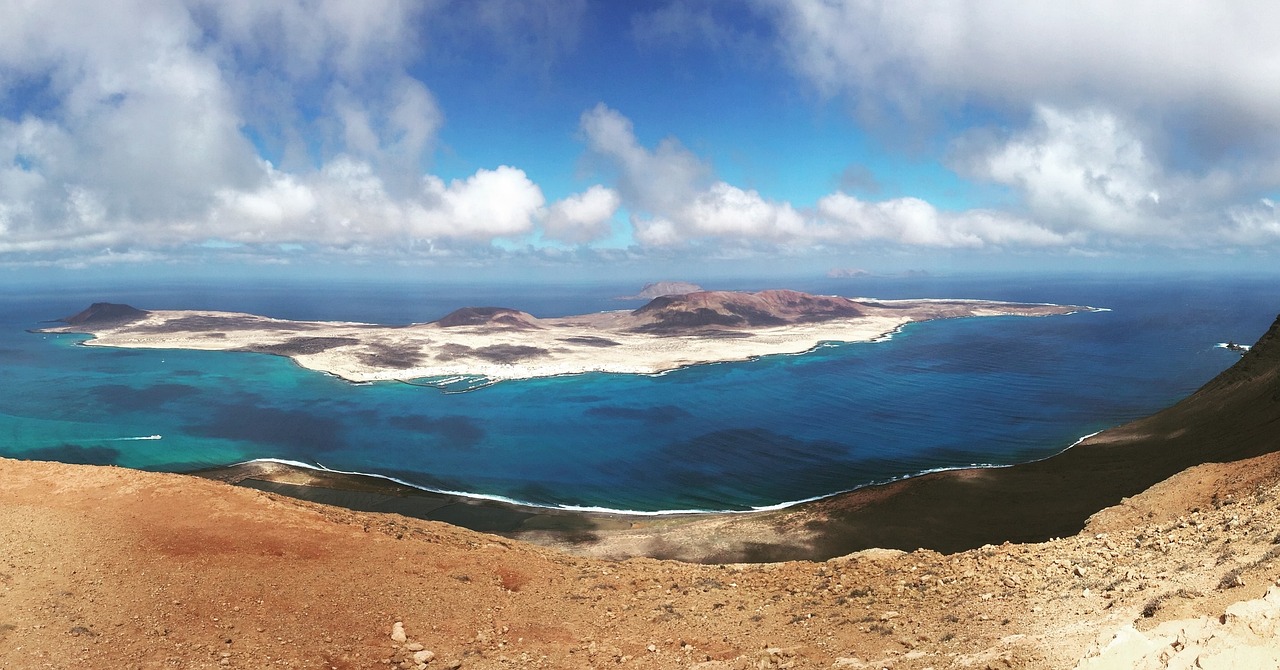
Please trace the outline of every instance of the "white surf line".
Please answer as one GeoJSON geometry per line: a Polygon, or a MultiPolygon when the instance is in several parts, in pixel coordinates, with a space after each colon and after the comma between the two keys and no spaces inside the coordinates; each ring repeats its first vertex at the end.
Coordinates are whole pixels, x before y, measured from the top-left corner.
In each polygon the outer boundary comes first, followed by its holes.
{"type": "Polygon", "coordinates": [[[157,434],[154,435],[131,437],[107,438],[103,441],[132,441],[155,440],[161,440],[164,436],[157,434]]]}
{"type": "Polygon", "coordinates": [[[716,510],[712,509],[675,509],[646,511],[566,504],[542,504],[519,500],[499,495],[478,493],[428,487],[383,474],[333,469],[318,463],[309,463],[288,459],[270,457],[258,458],[233,464],[229,467],[259,463],[276,463],[312,470],[337,474],[363,476],[391,482],[426,492],[502,503],[529,508],[629,516],[650,516],[737,515],[776,511],[865,489],[936,473],[974,469],[1003,469],[1050,459],[1107,430],[1103,429],[1080,437],[1067,447],[1053,454],[1040,458],[1017,463],[1002,464],[973,463],[965,465],[942,466],[872,481],[847,489],[769,505],[753,506],[747,509],[716,510]]]}

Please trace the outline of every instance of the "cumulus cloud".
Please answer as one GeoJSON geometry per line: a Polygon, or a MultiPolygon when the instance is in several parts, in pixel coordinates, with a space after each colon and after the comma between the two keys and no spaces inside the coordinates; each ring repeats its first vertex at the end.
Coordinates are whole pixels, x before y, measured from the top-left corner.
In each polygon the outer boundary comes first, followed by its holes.
{"type": "Polygon", "coordinates": [[[431,175],[424,176],[414,197],[392,197],[369,164],[345,156],[327,164],[324,169],[306,179],[269,168],[270,180],[256,191],[225,190],[220,195],[220,202],[210,218],[214,225],[209,232],[221,240],[254,244],[322,240],[331,247],[393,241],[426,240],[488,241],[495,238],[520,236],[531,232],[546,200],[540,188],[520,169],[504,166],[491,170],[482,169],[466,179],[447,182],[431,175]]]}
{"type": "Polygon", "coordinates": [[[1225,6],[1205,3],[1147,4],[1087,0],[1070,4],[1005,2],[953,3],[919,0],[895,2],[836,2],[829,0],[757,0],[756,4],[777,20],[782,49],[792,68],[828,93],[848,92],[862,98],[899,102],[911,106],[942,96],[1027,105],[1036,102],[1064,105],[1107,102],[1125,110],[1192,106],[1209,107],[1274,128],[1280,106],[1279,76],[1272,64],[1280,57],[1280,48],[1269,27],[1280,19],[1280,7],[1268,2],[1241,2],[1225,6]]]}
{"type": "Polygon", "coordinates": [[[649,211],[668,212],[680,208],[711,182],[713,174],[711,167],[673,138],[665,138],[652,150],[642,146],[637,139],[631,119],[601,103],[584,113],[580,120],[580,127],[590,151],[603,158],[616,169],[619,190],[625,198],[638,203],[649,211]]]}
{"type": "Polygon", "coordinates": [[[24,111],[21,116],[0,116],[0,253],[93,255],[142,258],[126,249],[175,249],[214,241],[245,245],[303,244],[311,248],[364,250],[487,244],[495,239],[528,236],[543,219],[563,238],[594,239],[617,208],[617,195],[599,187],[554,205],[548,214],[543,190],[518,168],[502,165],[449,181],[422,171],[445,117],[432,92],[406,70],[420,37],[415,28],[431,4],[396,0],[356,3],[333,0],[137,2],[33,4],[0,24],[0,102],[24,111]],[[280,155],[276,163],[261,158],[261,153],[280,155]]]}
{"type": "MultiPolygon", "coordinates": [[[[1030,209],[1038,216],[1064,227],[1072,225],[1105,232],[1126,235],[1152,235],[1167,226],[1168,221],[1161,211],[1162,190],[1167,178],[1148,155],[1143,144],[1120,119],[1107,111],[1092,109],[1071,113],[1040,105],[1029,128],[998,144],[984,148],[979,155],[971,156],[968,168],[973,175],[1013,187],[1022,193],[1030,209]]],[[[1166,210],[1172,196],[1164,195],[1166,210]]]]}
{"type": "Polygon", "coordinates": [[[817,237],[848,242],[887,242],[907,245],[946,248],[979,248],[987,246],[1036,247],[1054,247],[1073,243],[1070,236],[1057,233],[1022,219],[1001,212],[982,210],[970,210],[958,213],[941,212],[927,202],[914,198],[899,198],[876,202],[867,202],[842,192],[837,192],[819,199],[817,210],[821,219],[829,224],[817,237]]]}
{"type": "Polygon", "coordinates": [[[1280,241],[1280,209],[1271,198],[1263,198],[1256,202],[1232,207],[1228,213],[1229,219],[1222,232],[1224,236],[1236,243],[1246,245],[1273,244],[1280,241]]]}
{"type": "Polygon", "coordinates": [[[908,197],[868,203],[840,191],[821,198],[814,209],[804,212],[788,202],[768,199],[755,190],[747,190],[714,178],[712,168],[673,138],[664,139],[654,149],[645,148],[635,136],[632,122],[617,111],[600,104],[582,116],[582,129],[589,149],[616,169],[620,192],[630,212],[636,241],[647,247],[675,247],[711,241],[750,246],[761,244],[846,246],[870,242],[950,248],[972,248],[990,246],[1062,246],[1074,238],[1013,216],[990,211],[942,212],[923,200],[908,197]]]}
{"type": "Polygon", "coordinates": [[[617,211],[622,200],[616,191],[599,185],[595,185],[582,193],[573,195],[555,203],[548,209],[543,229],[544,235],[548,238],[575,244],[585,244],[608,236],[611,230],[610,221],[617,211]]]}
{"type": "Polygon", "coordinates": [[[1280,83],[1280,47],[1268,27],[1280,19],[1280,6],[1265,2],[1144,4],[1088,0],[1070,5],[1014,2],[952,3],[917,0],[898,2],[836,2],[829,0],[756,0],[754,7],[777,23],[778,51],[791,70],[822,94],[847,100],[861,120],[879,124],[890,118],[930,131],[954,131],[957,117],[1007,136],[1004,140],[986,140],[975,158],[971,141],[962,142],[961,169],[968,175],[1011,187],[1021,198],[1024,215],[1061,232],[1077,234],[1101,243],[1222,244],[1241,212],[1255,210],[1257,200],[1280,189],[1280,83]]]}
{"type": "Polygon", "coordinates": [[[605,161],[616,173],[619,193],[632,210],[632,220],[637,240],[646,245],[669,246],[694,237],[755,238],[782,238],[794,233],[803,224],[789,204],[767,201],[754,191],[746,191],[715,179],[711,166],[687,149],[675,138],[663,139],[652,149],[643,146],[636,137],[632,122],[618,111],[600,104],[582,115],[581,128],[590,152],[605,161]]]}

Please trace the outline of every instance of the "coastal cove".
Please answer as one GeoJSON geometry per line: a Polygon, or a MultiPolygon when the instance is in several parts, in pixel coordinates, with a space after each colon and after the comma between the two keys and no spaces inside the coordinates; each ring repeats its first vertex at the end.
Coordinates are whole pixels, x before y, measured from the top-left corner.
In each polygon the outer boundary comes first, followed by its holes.
{"type": "Polygon", "coordinates": [[[634,293],[634,287],[281,287],[270,290],[225,285],[192,295],[191,288],[106,287],[48,295],[6,295],[3,306],[6,389],[1,406],[2,456],[113,464],[151,470],[190,471],[262,458],[286,459],[338,470],[380,474],[430,489],[494,496],[540,505],[631,510],[744,510],[822,496],[933,469],[1023,462],[1057,453],[1081,436],[1154,412],[1178,400],[1240,357],[1216,345],[1228,341],[1251,342],[1266,328],[1280,299],[1272,281],[1231,279],[1023,281],[988,279],[914,279],[814,281],[806,291],[887,298],[948,297],[1096,305],[1113,311],[1040,319],[1005,317],[937,321],[909,325],[887,341],[823,346],[806,354],[691,367],[656,376],[599,373],[503,382],[463,395],[398,383],[356,385],[300,368],[280,357],[242,353],[78,347],[84,336],[28,334],[42,320],[74,313],[90,302],[106,299],[151,307],[240,311],[288,318],[403,323],[431,320],[463,304],[506,304],[545,318],[621,307],[612,296],[634,293]]]}

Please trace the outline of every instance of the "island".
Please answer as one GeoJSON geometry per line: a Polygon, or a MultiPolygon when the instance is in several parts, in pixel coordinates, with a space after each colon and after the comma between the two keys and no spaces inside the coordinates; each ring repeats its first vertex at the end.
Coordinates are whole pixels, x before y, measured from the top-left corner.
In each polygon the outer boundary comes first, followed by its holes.
{"type": "Polygon", "coordinates": [[[790,290],[769,290],[757,292],[703,291],[655,297],[641,308],[553,318],[538,318],[526,312],[502,307],[463,307],[432,323],[391,326],[349,322],[290,321],[242,313],[183,310],[143,310],[113,303],[99,303],[41,332],[79,332],[95,336],[84,344],[99,346],[260,352],[288,357],[304,368],[325,372],[352,382],[480,379],[488,382],[597,372],[657,374],[692,365],[753,359],[760,356],[805,353],[824,343],[869,341],[889,335],[908,323],[956,317],[1058,315],[1093,309],[1079,306],[952,299],[883,300],[814,295],[790,290]]]}

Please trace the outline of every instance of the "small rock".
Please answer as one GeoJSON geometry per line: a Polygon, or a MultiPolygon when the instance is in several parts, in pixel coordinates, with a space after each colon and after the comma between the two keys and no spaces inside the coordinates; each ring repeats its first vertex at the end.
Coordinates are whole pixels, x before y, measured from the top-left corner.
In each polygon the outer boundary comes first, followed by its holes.
{"type": "Polygon", "coordinates": [[[652,652],[657,652],[657,648],[655,644],[650,644],[646,647],[647,651],[652,652]]]}
{"type": "Polygon", "coordinates": [[[425,664],[434,659],[435,655],[431,650],[417,650],[413,654],[414,661],[421,664],[425,664]]]}
{"type": "Polygon", "coordinates": [[[415,642],[407,644],[404,648],[408,651],[413,652],[424,650],[424,646],[419,643],[415,642]]]}
{"type": "Polygon", "coordinates": [[[393,624],[392,631],[390,636],[392,640],[398,643],[404,643],[408,639],[402,623],[398,621],[393,624]]]}
{"type": "Polygon", "coordinates": [[[1082,566],[1076,566],[1074,569],[1075,576],[1083,578],[1086,574],[1086,569],[1082,566]]]}

